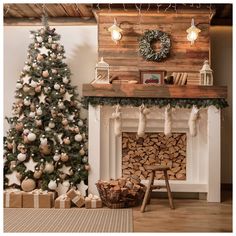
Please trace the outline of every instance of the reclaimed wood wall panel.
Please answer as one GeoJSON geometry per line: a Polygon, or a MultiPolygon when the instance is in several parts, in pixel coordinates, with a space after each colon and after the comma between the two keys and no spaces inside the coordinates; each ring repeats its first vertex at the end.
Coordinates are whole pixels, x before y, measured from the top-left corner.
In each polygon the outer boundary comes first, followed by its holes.
{"type": "Polygon", "coordinates": [[[210,59],[210,52],[209,31],[210,21],[209,12],[200,10],[192,12],[184,11],[180,14],[170,13],[159,14],[156,12],[149,12],[138,15],[137,12],[129,12],[129,13],[122,11],[111,12],[97,11],[96,13],[98,17],[98,53],[99,57],[103,57],[111,66],[111,75],[118,75],[120,79],[128,77],[139,80],[140,70],[165,70],[170,73],[175,72],[188,72],[188,84],[199,84],[199,71],[201,68],[205,59],[210,59]],[[171,39],[171,50],[169,58],[161,62],[145,61],[139,54],[139,46],[138,39],[143,35],[146,30],[153,30],[158,29],[168,33],[171,39]],[[195,22],[201,30],[201,32],[195,44],[191,46],[186,37],[187,37],[186,29],[190,27],[192,17],[195,21],[195,22]],[[123,31],[121,40],[117,45],[112,41],[108,29],[112,25],[114,16],[123,31]]]}

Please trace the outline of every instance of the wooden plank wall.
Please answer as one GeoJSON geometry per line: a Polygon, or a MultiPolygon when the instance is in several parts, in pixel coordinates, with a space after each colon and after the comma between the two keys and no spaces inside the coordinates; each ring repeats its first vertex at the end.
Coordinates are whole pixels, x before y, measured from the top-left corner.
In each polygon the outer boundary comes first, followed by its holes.
{"type": "Polygon", "coordinates": [[[118,75],[120,79],[135,78],[139,80],[139,70],[165,70],[170,73],[173,72],[189,72],[188,84],[199,84],[199,71],[203,64],[204,59],[209,59],[210,50],[209,33],[210,21],[209,12],[202,9],[195,9],[193,10],[183,10],[177,14],[172,12],[161,13],[153,12],[149,12],[141,13],[141,15],[136,11],[131,12],[129,11],[124,12],[123,10],[112,12],[105,11],[105,10],[96,12],[98,23],[98,55],[110,64],[112,75],[118,75]],[[138,54],[138,38],[147,30],[151,30],[153,29],[159,29],[169,34],[171,39],[172,46],[170,55],[167,60],[160,62],[154,62],[146,61],[138,54]],[[110,34],[107,29],[112,25],[114,17],[115,17],[118,23],[123,30],[123,36],[120,42],[116,45],[111,39],[110,34]],[[191,46],[189,41],[187,41],[186,36],[187,36],[186,29],[190,27],[191,19],[194,18],[195,22],[201,30],[201,32],[197,40],[193,46],[191,46]]]}

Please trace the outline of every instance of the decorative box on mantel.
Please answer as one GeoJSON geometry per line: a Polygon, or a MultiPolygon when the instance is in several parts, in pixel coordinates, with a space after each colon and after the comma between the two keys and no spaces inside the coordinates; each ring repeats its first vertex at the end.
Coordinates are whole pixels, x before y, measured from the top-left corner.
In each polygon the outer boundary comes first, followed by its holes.
{"type": "MultiPolygon", "coordinates": [[[[126,132],[137,133],[139,117],[139,109],[138,104],[131,106],[125,106],[129,100],[131,101],[139,98],[141,102],[145,103],[145,99],[149,100],[150,112],[147,116],[146,132],[151,133],[163,133],[164,127],[164,115],[165,107],[155,105],[160,100],[167,103],[177,100],[186,106],[175,106],[172,118],[172,133],[186,133],[186,178],[183,180],[170,180],[171,187],[173,192],[186,192],[207,193],[207,202],[220,202],[220,187],[221,137],[220,133],[221,129],[221,110],[215,107],[221,108],[225,106],[225,100],[227,96],[227,87],[221,86],[167,86],[132,84],[111,84],[105,85],[83,84],[83,95],[89,104],[89,162],[91,166],[91,170],[89,174],[89,193],[98,194],[95,184],[99,179],[106,180],[118,178],[122,176],[122,137],[114,135],[114,119],[112,119],[112,114],[114,110],[115,101],[125,100],[124,104],[121,104],[122,120],[122,133],[126,132]],[[188,122],[193,102],[199,102],[203,108],[200,111],[200,118],[197,123],[197,135],[192,137],[189,132],[188,122]],[[153,101],[153,106],[150,102],[153,101]]],[[[146,184],[148,180],[144,179],[142,183],[146,184]]],[[[158,180],[159,185],[164,180],[158,180]]]]}

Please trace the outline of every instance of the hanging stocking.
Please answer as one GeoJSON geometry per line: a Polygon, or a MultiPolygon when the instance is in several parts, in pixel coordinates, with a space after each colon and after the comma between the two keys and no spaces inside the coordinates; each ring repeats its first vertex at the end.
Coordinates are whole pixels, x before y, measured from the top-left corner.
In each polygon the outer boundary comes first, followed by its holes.
{"type": "Polygon", "coordinates": [[[172,117],[171,108],[169,104],[165,109],[165,118],[164,129],[164,133],[166,136],[170,136],[171,135],[172,125],[172,117]]]}
{"type": "Polygon", "coordinates": [[[139,116],[139,120],[138,131],[137,133],[138,137],[143,137],[145,133],[146,123],[146,116],[150,111],[149,109],[145,108],[144,104],[142,104],[139,108],[140,113],[139,116]]]}
{"type": "Polygon", "coordinates": [[[115,136],[120,136],[122,131],[122,122],[120,108],[119,103],[116,107],[115,112],[112,113],[112,117],[114,120],[114,130],[115,136]]]}
{"type": "Polygon", "coordinates": [[[190,135],[193,137],[197,135],[197,123],[196,125],[197,120],[199,117],[199,109],[195,106],[193,106],[192,111],[191,111],[188,123],[190,135]]]}

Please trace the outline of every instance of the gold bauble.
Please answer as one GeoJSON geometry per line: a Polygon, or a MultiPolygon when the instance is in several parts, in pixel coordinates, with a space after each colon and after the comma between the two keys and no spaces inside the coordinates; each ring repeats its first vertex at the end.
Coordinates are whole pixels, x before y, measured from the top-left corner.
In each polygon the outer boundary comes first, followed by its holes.
{"type": "Polygon", "coordinates": [[[39,93],[40,91],[41,93],[41,86],[40,85],[36,87],[35,88],[35,92],[39,93]]]}
{"type": "Polygon", "coordinates": [[[62,119],[62,124],[64,125],[68,125],[68,120],[65,118],[62,119]]]}
{"type": "Polygon", "coordinates": [[[7,148],[10,150],[14,149],[13,148],[13,143],[9,143],[8,141],[7,146],[7,148]]]}
{"type": "Polygon", "coordinates": [[[45,78],[49,76],[49,74],[48,70],[46,70],[42,72],[42,76],[45,77],[45,78]]]}
{"type": "Polygon", "coordinates": [[[23,86],[23,90],[26,94],[27,93],[30,91],[30,87],[26,85],[23,86]]]}
{"type": "Polygon", "coordinates": [[[36,170],[38,171],[35,171],[33,176],[36,180],[37,179],[41,178],[42,174],[42,171],[40,170],[36,170]]]}
{"type": "Polygon", "coordinates": [[[68,161],[69,157],[66,153],[61,153],[61,161],[65,162],[68,161]]]}
{"type": "Polygon", "coordinates": [[[23,130],[23,123],[21,122],[17,123],[16,122],[15,128],[18,132],[19,131],[23,130]]]}
{"type": "Polygon", "coordinates": [[[52,49],[56,49],[57,48],[57,44],[52,44],[52,49]]]}
{"type": "Polygon", "coordinates": [[[28,136],[24,135],[23,138],[25,144],[31,143],[30,142],[27,137],[28,136]]]}
{"type": "Polygon", "coordinates": [[[40,147],[40,153],[45,155],[49,155],[51,153],[51,149],[49,145],[40,145],[39,149],[40,147]]]}
{"type": "Polygon", "coordinates": [[[46,162],[45,166],[43,170],[43,172],[51,174],[49,173],[52,173],[54,170],[54,165],[52,163],[46,162]]]}
{"type": "Polygon", "coordinates": [[[39,61],[44,59],[43,55],[39,54],[37,56],[37,60],[39,61]]]}
{"type": "Polygon", "coordinates": [[[64,137],[63,142],[67,145],[69,145],[71,142],[69,138],[69,137],[65,138],[64,137]]]}
{"type": "Polygon", "coordinates": [[[26,179],[22,181],[21,186],[22,190],[26,192],[29,192],[35,189],[36,185],[35,181],[32,179],[26,179]]]}
{"type": "Polygon", "coordinates": [[[33,113],[36,109],[36,107],[34,103],[31,103],[30,108],[30,109],[33,113]]]}

